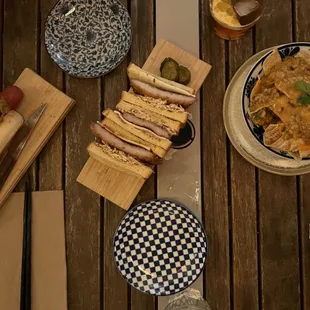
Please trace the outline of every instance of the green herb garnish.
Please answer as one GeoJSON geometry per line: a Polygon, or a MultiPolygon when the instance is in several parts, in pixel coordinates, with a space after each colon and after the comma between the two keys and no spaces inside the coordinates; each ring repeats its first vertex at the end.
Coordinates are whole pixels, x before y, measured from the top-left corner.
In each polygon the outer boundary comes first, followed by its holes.
{"type": "Polygon", "coordinates": [[[306,96],[301,96],[298,98],[298,102],[302,104],[310,104],[310,96],[304,95],[306,96]]]}
{"type": "Polygon", "coordinates": [[[299,81],[295,83],[295,89],[299,90],[309,96],[310,96],[310,84],[304,81],[299,81]]]}
{"type": "Polygon", "coordinates": [[[300,91],[304,94],[298,98],[298,102],[301,104],[310,104],[310,84],[304,81],[297,81],[294,86],[296,90],[300,91]]]}

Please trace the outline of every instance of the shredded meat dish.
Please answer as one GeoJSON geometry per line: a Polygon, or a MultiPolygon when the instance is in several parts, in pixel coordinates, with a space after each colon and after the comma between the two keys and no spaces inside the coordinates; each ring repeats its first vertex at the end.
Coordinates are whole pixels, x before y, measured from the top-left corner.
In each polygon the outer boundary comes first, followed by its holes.
{"type": "Polygon", "coordinates": [[[309,55],[305,55],[285,58],[283,62],[277,49],[269,57],[266,67],[263,66],[264,74],[257,82],[252,91],[250,101],[249,114],[254,124],[258,126],[263,126],[265,130],[264,135],[264,144],[274,149],[286,151],[295,158],[302,158],[310,156],[310,104],[305,104],[299,103],[299,99],[304,93],[295,88],[296,82],[302,81],[310,84],[310,70],[309,55]]]}

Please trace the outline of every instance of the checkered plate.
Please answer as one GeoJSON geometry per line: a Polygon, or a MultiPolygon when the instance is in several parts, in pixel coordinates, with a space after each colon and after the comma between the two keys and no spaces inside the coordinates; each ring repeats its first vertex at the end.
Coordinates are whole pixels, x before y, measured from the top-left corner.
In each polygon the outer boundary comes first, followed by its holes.
{"type": "Polygon", "coordinates": [[[127,280],[129,284],[141,291],[147,293],[154,295],[163,296],[174,294],[186,288],[196,280],[202,271],[204,267],[207,251],[207,239],[201,224],[193,213],[183,206],[175,202],[166,200],[151,200],[153,201],[144,202],[136,206],[125,216],[117,230],[114,239],[114,253],[116,264],[123,277],[127,280]]]}

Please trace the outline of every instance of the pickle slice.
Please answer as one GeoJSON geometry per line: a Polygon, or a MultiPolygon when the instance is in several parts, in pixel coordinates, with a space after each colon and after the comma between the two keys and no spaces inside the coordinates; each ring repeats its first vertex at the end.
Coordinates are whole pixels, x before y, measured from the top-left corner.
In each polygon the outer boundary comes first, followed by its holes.
{"type": "Polygon", "coordinates": [[[164,60],[161,64],[160,69],[161,73],[161,77],[186,85],[191,82],[191,72],[186,67],[182,66],[179,65],[178,62],[173,59],[173,58],[168,57],[164,59],[164,60]]]}
{"type": "Polygon", "coordinates": [[[161,67],[161,76],[166,79],[174,81],[178,81],[179,77],[179,66],[177,62],[171,58],[167,58],[162,62],[161,67]]]}
{"type": "Polygon", "coordinates": [[[191,73],[189,69],[183,66],[179,66],[179,77],[178,82],[184,85],[186,85],[190,83],[191,79],[191,73]]]}
{"type": "Polygon", "coordinates": [[[178,62],[173,59],[173,58],[168,57],[166,58],[165,58],[161,64],[160,69],[161,72],[162,70],[162,68],[168,63],[174,63],[177,68],[179,66],[178,62]]]}

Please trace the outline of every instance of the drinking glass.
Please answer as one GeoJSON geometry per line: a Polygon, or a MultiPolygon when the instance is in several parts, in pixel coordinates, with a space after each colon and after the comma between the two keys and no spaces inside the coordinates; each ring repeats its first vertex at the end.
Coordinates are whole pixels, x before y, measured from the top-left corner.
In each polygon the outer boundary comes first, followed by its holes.
{"type": "Polygon", "coordinates": [[[192,289],[186,289],[186,290],[170,298],[170,302],[166,308],[164,309],[167,310],[211,310],[211,309],[208,303],[202,297],[199,291],[192,289]]]}
{"type": "Polygon", "coordinates": [[[216,34],[221,38],[228,40],[235,40],[241,37],[251,28],[255,25],[260,18],[262,14],[263,4],[262,0],[239,0],[235,6],[238,10],[242,17],[238,19],[235,9],[233,7],[232,0],[209,0],[209,4],[211,15],[211,20],[212,26],[216,34]]]}

